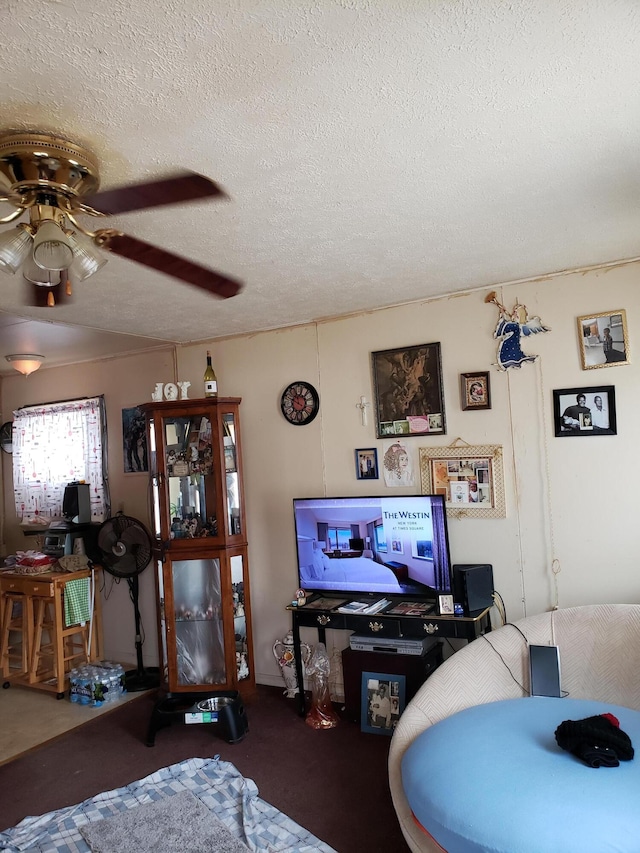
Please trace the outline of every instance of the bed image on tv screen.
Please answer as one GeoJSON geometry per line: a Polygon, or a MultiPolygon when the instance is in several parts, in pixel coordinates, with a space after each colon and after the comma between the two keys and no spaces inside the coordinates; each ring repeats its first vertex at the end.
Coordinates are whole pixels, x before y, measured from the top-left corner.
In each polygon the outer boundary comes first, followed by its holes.
{"type": "Polygon", "coordinates": [[[306,498],[293,500],[296,536],[299,586],[305,590],[326,593],[376,593],[433,598],[438,594],[451,592],[451,570],[444,496],[418,495],[420,496],[341,498],[306,498]]]}

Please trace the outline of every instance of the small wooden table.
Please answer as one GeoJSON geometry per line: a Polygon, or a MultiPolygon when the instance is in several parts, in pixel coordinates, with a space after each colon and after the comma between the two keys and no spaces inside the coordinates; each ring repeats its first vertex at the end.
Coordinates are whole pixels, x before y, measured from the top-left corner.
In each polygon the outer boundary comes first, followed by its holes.
{"type": "Polygon", "coordinates": [[[2,658],[0,662],[5,686],[14,683],[56,693],[58,698],[63,698],[71,663],[76,660],[87,663],[102,659],[102,627],[99,589],[95,588],[92,619],[90,623],[66,627],[64,620],[64,589],[71,580],[93,577],[94,585],[102,568],[95,566],[74,572],[52,571],[37,575],[31,575],[12,572],[0,572],[0,614],[5,614],[5,623],[2,627],[2,658]],[[6,602],[9,596],[15,601],[17,596],[22,596],[23,613],[22,620],[23,644],[26,643],[26,654],[21,655],[27,666],[19,670],[10,671],[7,656],[8,631],[6,623],[6,602]],[[74,635],[80,635],[83,650],[77,654],[69,651],[69,645],[74,635]],[[51,657],[51,666],[41,672],[40,663],[42,657],[51,657]],[[50,622],[45,622],[48,605],[52,617],[50,622]]]}

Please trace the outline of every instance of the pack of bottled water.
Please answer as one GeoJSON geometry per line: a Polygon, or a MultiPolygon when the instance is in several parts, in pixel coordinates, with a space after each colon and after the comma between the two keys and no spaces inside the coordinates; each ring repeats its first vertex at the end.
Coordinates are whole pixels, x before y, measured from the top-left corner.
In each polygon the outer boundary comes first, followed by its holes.
{"type": "Polygon", "coordinates": [[[70,692],[69,697],[71,702],[85,705],[98,706],[117,701],[126,690],[125,671],[122,665],[107,661],[103,661],[92,664],[88,664],[74,669],[69,673],[70,692]]]}

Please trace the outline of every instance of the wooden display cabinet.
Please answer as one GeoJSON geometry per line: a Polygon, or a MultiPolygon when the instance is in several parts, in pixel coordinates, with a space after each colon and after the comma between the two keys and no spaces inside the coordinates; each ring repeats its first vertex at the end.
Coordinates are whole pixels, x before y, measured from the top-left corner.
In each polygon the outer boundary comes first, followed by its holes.
{"type": "Polygon", "coordinates": [[[250,609],[249,581],[239,413],[240,398],[219,398],[158,402],[141,405],[146,417],[151,477],[151,487],[163,681],[169,693],[201,693],[236,689],[245,697],[255,689],[250,609]]]}

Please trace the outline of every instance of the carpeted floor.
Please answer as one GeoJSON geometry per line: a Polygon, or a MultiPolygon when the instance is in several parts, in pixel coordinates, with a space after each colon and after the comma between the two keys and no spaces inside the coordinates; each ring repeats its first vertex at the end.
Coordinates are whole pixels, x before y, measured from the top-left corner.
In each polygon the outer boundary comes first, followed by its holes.
{"type": "Polygon", "coordinates": [[[95,719],[45,745],[0,767],[0,830],[12,826],[28,815],[35,815],[77,803],[100,792],[116,788],[143,777],[160,768],[188,758],[219,755],[256,783],[260,796],[341,853],[370,853],[387,850],[401,853],[407,849],[392,806],[388,788],[387,759],[390,740],[384,736],[360,732],[359,725],[343,719],[335,729],[315,732],[297,714],[294,702],[283,697],[281,688],[259,686],[255,698],[246,704],[250,732],[239,744],[228,744],[206,726],[175,724],[158,732],[154,748],[144,745],[153,702],[153,694],[143,694],[112,712],[95,719]]]}

